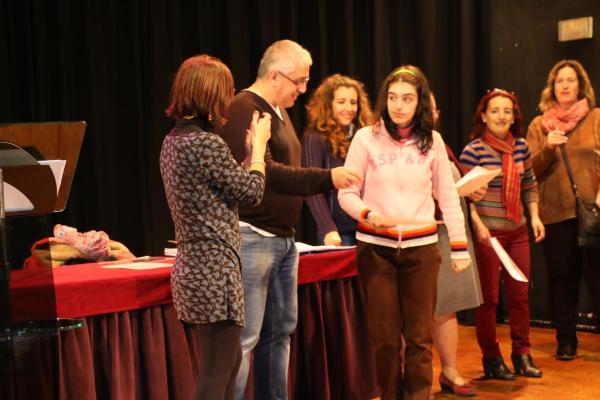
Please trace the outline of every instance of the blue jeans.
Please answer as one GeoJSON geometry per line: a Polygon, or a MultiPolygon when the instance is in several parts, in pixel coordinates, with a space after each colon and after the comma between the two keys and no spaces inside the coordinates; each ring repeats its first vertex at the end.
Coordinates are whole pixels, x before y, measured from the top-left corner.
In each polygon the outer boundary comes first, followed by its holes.
{"type": "Polygon", "coordinates": [[[287,399],[289,357],[290,353],[290,335],[295,331],[297,320],[297,283],[298,255],[293,237],[265,237],[246,227],[241,227],[241,247],[242,277],[244,289],[245,317],[246,324],[241,333],[242,353],[242,360],[236,381],[236,399],[243,399],[247,382],[251,353],[254,348],[253,372],[254,398],[258,400],[269,399],[287,399]]]}

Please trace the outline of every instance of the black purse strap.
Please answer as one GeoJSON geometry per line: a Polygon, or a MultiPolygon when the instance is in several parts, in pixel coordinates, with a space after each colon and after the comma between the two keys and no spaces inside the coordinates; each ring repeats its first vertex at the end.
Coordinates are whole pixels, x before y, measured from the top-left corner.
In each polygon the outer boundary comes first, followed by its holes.
{"type": "Polygon", "coordinates": [[[559,146],[565,165],[569,179],[571,183],[572,189],[577,200],[578,199],[579,199],[578,189],[573,177],[572,171],[569,160],[567,151],[565,145],[566,144],[560,144],[559,146]]]}

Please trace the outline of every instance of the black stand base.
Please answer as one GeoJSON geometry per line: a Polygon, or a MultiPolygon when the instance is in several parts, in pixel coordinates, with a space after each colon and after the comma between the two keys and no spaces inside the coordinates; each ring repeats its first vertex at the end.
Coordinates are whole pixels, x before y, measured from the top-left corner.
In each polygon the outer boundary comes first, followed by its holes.
{"type": "MultiPolygon", "coordinates": [[[[83,326],[83,320],[75,319],[52,319],[48,320],[38,320],[13,323],[11,327],[10,332],[13,338],[25,338],[50,335],[57,334],[62,331],[80,328],[83,326]]],[[[1,335],[0,340],[2,340],[5,335],[1,335]]]]}
{"type": "MultiPolygon", "coordinates": [[[[27,360],[36,358],[33,356],[43,343],[47,343],[50,338],[55,337],[55,339],[51,339],[50,343],[58,343],[58,334],[63,331],[80,328],[83,326],[83,321],[78,319],[53,319],[49,320],[44,320],[26,321],[13,324],[9,329],[5,329],[0,332],[0,398],[10,400],[15,399],[15,380],[21,381],[28,381],[24,376],[28,375],[27,366],[27,360]]],[[[32,385],[36,382],[30,382],[32,385]]],[[[23,392],[22,388],[19,392],[23,392]]],[[[58,357],[56,361],[58,364],[58,357]]]]}

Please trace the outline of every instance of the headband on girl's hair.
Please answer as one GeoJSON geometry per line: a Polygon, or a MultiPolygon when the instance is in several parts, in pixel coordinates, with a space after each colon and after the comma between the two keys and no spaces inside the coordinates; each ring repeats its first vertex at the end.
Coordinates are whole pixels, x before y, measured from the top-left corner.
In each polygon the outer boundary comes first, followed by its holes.
{"type": "Polygon", "coordinates": [[[494,88],[492,89],[488,89],[486,92],[486,93],[495,92],[503,94],[507,94],[511,96],[514,96],[515,94],[514,92],[505,90],[505,89],[498,88],[494,88]]]}
{"type": "Polygon", "coordinates": [[[398,68],[392,72],[392,76],[395,76],[402,73],[406,73],[411,75],[414,77],[416,77],[416,73],[413,71],[407,68],[403,67],[400,67],[398,68]]]}

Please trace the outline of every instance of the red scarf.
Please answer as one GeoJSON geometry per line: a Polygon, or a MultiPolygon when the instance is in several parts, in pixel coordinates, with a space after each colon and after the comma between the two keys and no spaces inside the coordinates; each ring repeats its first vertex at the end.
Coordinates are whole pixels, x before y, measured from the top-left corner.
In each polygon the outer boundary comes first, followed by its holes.
{"type": "Polygon", "coordinates": [[[570,108],[566,110],[560,107],[558,103],[557,103],[545,112],[542,117],[542,126],[545,132],[547,133],[554,130],[559,130],[565,133],[572,131],[582,118],[586,116],[589,111],[589,105],[587,99],[585,98],[573,104],[570,108]]]}
{"type": "Polygon", "coordinates": [[[462,178],[466,172],[464,168],[461,164],[459,160],[456,156],[451,148],[447,144],[445,145],[447,154],[449,158],[457,168],[462,178]]]}
{"type": "Polygon", "coordinates": [[[521,186],[520,176],[515,162],[513,158],[515,143],[515,139],[511,132],[508,132],[504,140],[499,139],[492,134],[487,128],[482,137],[483,142],[487,144],[502,155],[502,171],[503,175],[502,182],[502,192],[503,190],[502,202],[506,209],[506,214],[508,219],[513,221],[518,224],[520,222],[521,210],[520,198],[521,186]]]}

